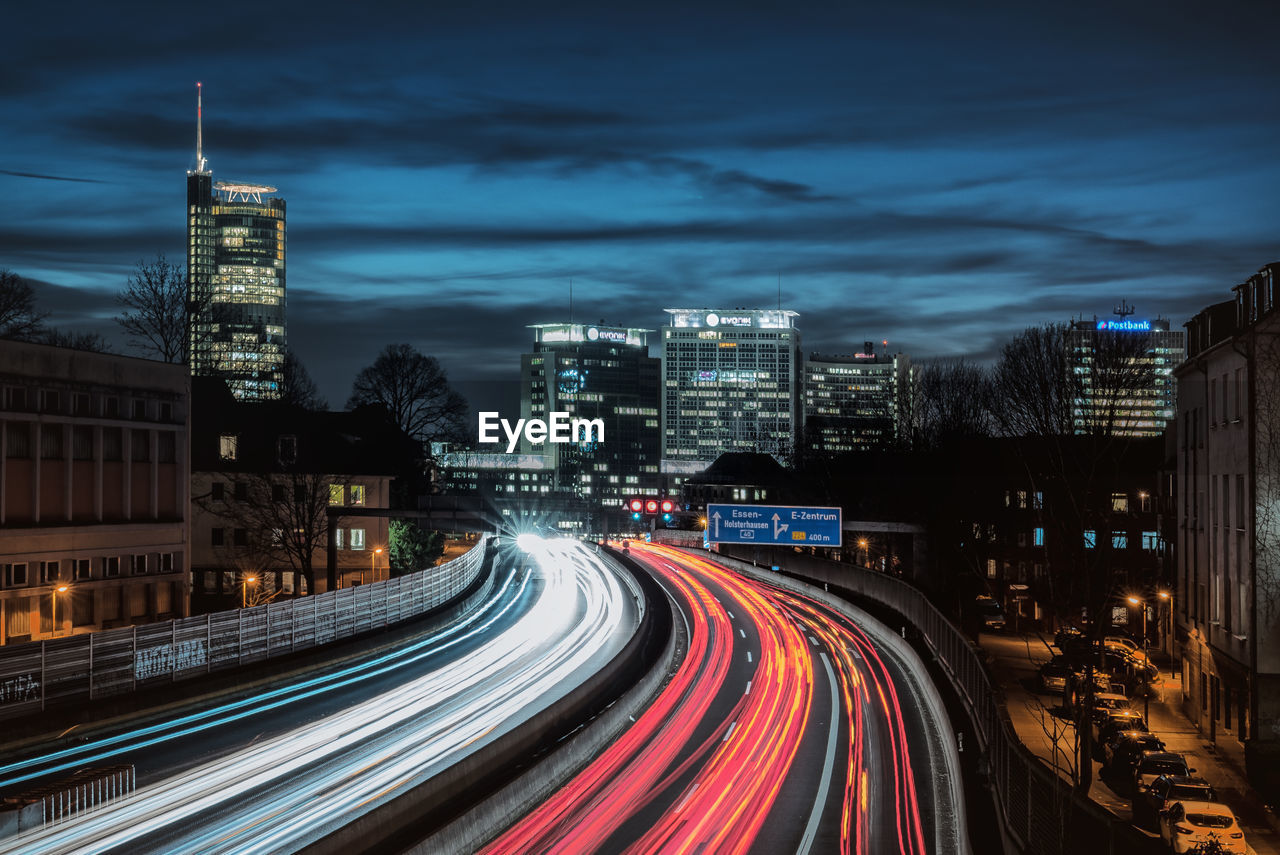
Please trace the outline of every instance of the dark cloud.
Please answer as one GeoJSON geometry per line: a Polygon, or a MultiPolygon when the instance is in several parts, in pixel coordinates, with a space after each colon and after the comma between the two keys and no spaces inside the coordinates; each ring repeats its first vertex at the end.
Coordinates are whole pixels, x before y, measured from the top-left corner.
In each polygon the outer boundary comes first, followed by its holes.
{"type": "Polygon", "coordinates": [[[70,182],[91,183],[109,183],[97,179],[77,177],[62,176],[16,171],[4,169],[0,169],[0,174],[10,175],[11,176],[38,179],[70,182]]]}

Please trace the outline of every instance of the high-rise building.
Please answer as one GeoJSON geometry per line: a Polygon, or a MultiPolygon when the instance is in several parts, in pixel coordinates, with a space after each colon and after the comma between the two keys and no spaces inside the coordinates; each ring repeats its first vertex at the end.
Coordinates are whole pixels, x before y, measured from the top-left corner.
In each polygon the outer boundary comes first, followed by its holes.
{"type": "Polygon", "coordinates": [[[874,342],[865,342],[863,352],[851,355],[810,355],[804,366],[804,429],[808,451],[816,455],[829,456],[859,450],[890,447],[909,440],[908,416],[910,412],[911,366],[909,357],[903,354],[876,353],[874,342]]]}
{"type": "Polygon", "coordinates": [[[1102,428],[1118,436],[1151,437],[1163,435],[1167,422],[1175,417],[1175,384],[1171,372],[1184,356],[1184,332],[1170,330],[1168,321],[1163,319],[1145,320],[1129,319],[1132,309],[1122,304],[1115,319],[1082,319],[1071,322],[1068,332],[1069,368],[1080,382],[1072,414],[1074,433],[1089,433],[1102,428]],[[1125,344],[1128,337],[1135,339],[1131,348],[1125,344]]]}
{"type": "Polygon", "coordinates": [[[715,309],[668,309],[669,322],[662,330],[662,429],[664,462],[697,462],[704,468],[726,451],[757,451],[783,458],[792,453],[802,417],[800,402],[800,337],[794,321],[798,313],[788,310],[715,309]]]}
{"type": "Polygon", "coordinates": [[[238,400],[262,400],[279,398],[286,343],[285,296],[285,200],[271,195],[277,188],[264,185],[213,180],[202,151],[202,107],[198,88],[196,168],[187,173],[188,212],[187,281],[190,312],[187,331],[190,366],[193,376],[214,376],[223,378],[238,400]]]}
{"type": "Polygon", "coordinates": [[[659,408],[659,360],[648,355],[647,329],[573,323],[534,324],[534,350],[521,356],[521,418],[547,420],[552,412],[568,412],[573,419],[602,420],[605,430],[603,442],[587,441],[576,444],[531,444],[526,437],[521,450],[527,454],[541,454],[555,473],[552,491],[607,506],[615,505],[628,495],[655,490],[659,483],[660,441],[659,408]]]}

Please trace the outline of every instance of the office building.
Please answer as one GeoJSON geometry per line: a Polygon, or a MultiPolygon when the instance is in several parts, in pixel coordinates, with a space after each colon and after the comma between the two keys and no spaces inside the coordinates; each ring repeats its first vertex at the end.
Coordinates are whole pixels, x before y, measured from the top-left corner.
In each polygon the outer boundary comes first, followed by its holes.
{"type": "Polygon", "coordinates": [[[1078,380],[1073,411],[1073,428],[1076,433],[1092,433],[1100,430],[1120,436],[1152,437],[1161,435],[1175,413],[1175,385],[1171,372],[1184,356],[1184,332],[1171,329],[1168,320],[1131,319],[1132,309],[1122,304],[1115,319],[1082,319],[1071,322],[1068,332],[1070,369],[1078,380]]]}
{"type": "Polygon", "coordinates": [[[192,315],[188,320],[188,349],[192,375],[224,378],[237,400],[270,400],[280,396],[286,340],[285,201],[274,195],[276,188],[265,185],[214,180],[202,152],[202,119],[198,93],[197,149],[195,169],[187,173],[187,286],[192,315]]]}
{"type": "Polygon", "coordinates": [[[829,355],[811,354],[804,365],[804,432],[807,452],[817,456],[831,456],[853,451],[904,445],[909,441],[909,424],[911,385],[911,366],[909,357],[903,354],[876,353],[874,342],[865,342],[862,352],[850,355],[829,355]]]}
{"type": "Polygon", "coordinates": [[[662,416],[663,458],[674,463],[694,463],[703,469],[726,451],[752,451],[768,453],[783,461],[791,455],[802,422],[800,337],[794,323],[798,313],[786,310],[717,309],[666,309],[669,321],[662,329],[662,416]]]}
{"type": "Polygon", "coordinates": [[[186,366],[36,344],[0,340],[0,529],[0,645],[45,639],[185,616],[188,612],[187,574],[189,485],[187,456],[189,381],[186,366]]]}
{"type": "Polygon", "coordinates": [[[1175,649],[1181,661],[1183,710],[1211,743],[1231,739],[1243,743],[1249,779],[1268,800],[1280,793],[1280,601],[1280,438],[1280,316],[1275,303],[1280,264],[1270,264],[1234,289],[1234,299],[1208,306],[1187,323],[1188,358],[1174,371],[1177,385],[1176,486],[1177,538],[1176,585],[1171,604],[1175,624],[1175,649]]]}
{"type": "Polygon", "coordinates": [[[547,419],[552,412],[566,412],[573,418],[603,421],[605,440],[563,444],[522,441],[521,452],[541,455],[554,474],[550,492],[606,506],[619,506],[624,497],[658,488],[661,443],[659,413],[659,360],[648,355],[648,330],[599,324],[559,323],[534,325],[534,350],[521,356],[521,419],[547,419]]]}

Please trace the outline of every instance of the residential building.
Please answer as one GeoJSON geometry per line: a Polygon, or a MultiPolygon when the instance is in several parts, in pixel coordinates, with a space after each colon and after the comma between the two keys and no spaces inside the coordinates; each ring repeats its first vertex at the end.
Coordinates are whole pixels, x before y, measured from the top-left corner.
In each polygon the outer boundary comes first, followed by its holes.
{"type": "Polygon", "coordinates": [[[214,181],[202,151],[202,119],[198,96],[196,168],[187,174],[187,278],[189,303],[195,313],[188,320],[188,345],[192,375],[222,378],[238,400],[271,400],[280,396],[286,343],[285,202],[271,186],[240,182],[214,181]]]}
{"type": "Polygon", "coordinates": [[[36,344],[0,340],[0,642],[4,645],[184,616],[188,613],[188,425],[189,379],[186,366],[36,344]]]}
{"type": "Polygon", "coordinates": [[[1234,299],[1208,306],[1187,323],[1188,357],[1175,371],[1178,390],[1177,449],[1177,581],[1173,609],[1183,677],[1184,710],[1211,741],[1229,738],[1243,742],[1250,779],[1269,799],[1280,793],[1280,603],[1280,359],[1280,312],[1276,312],[1276,286],[1280,264],[1270,264],[1234,289],[1234,299]]]}
{"type": "Polygon", "coordinates": [[[364,407],[351,412],[316,412],[278,402],[237,402],[221,380],[197,377],[192,437],[192,585],[198,610],[225,608],[229,602],[254,602],[270,596],[299,595],[326,591],[327,543],[333,521],[339,588],[388,578],[389,523],[387,516],[358,516],[362,511],[392,507],[392,480],[413,468],[419,447],[397,427],[380,407],[364,407]],[[350,508],[356,514],[334,518],[331,512],[350,508]]]}
{"type": "Polygon", "coordinates": [[[812,352],[804,365],[804,431],[806,452],[820,457],[907,444],[910,437],[911,362],[905,354],[876,353],[874,342],[867,341],[861,352],[850,355],[822,355],[812,352]]]}
{"type": "Polygon", "coordinates": [[[1080,384],[1072,413],[1075,433],[1090,433],[1102,429],[1117,436],[1153,437],[1162,435],[1175,410],[1175,385],[1172,375],[1173,367],[1182,360],[1185,349],[1183,331],[1171,329],[1166,319],[1131,319],[1132,309],[1122,302],[1115,319],[1079,319],[1071,322],[1068,333],[1070,368],[1080,384]]]}
{"type": "Polygon", "coordinates": [[[570,419],[598,420],[604,431],[603,440],[594,434],[572,443],[531,443],[527,436],[521,442],[522,453],[542,456],[554,474],[550,492],[602,506],[618,507],[626,496],[655,489],[659,483],[660,441],[659,402],[659,360],[648,355],[647,330],[598,324],[557,323],[534,325],[534,350],[521,356],[521,418],[547,420],[552,412],[567,413],[570,419]]]}
{"type": "Polygon", "coordinates": [[[727,450],[763,452],[784,460],[792,454],[802,422],[800,336],[794,322],[799,313],[789,310],[668,308],[669,321],[662,329],[662,435],[664,461],[693,462],[703,469],[727,450]]]}

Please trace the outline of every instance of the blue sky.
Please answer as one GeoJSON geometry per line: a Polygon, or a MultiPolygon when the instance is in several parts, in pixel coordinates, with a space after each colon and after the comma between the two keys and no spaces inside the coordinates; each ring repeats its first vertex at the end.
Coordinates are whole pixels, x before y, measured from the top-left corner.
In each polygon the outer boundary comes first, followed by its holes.
{"type": "Polygon", "coordinates": [[[516,377],[529,323],[564,320],[573,279],[576,318],[659,327],[664,305],[773,306],[780,280],[784,305],[798,311],[804,349],[849,353],[871,338],[919,358],[966,353],[985,359],[1022,326],[1109,311],[1120,299],[1179,323],[1279,254],[1280,68],[1264,38],[1277,30],[1277,4],[1089,3],[949,3],[423,4],[408,14],[397,4],[55,5],[6,12],[10,33],[0,64],[1,265],[34,280],[54,325],[113,333],[113,298],[135,261],[161,251],[182,262],[185,171],[194,163],[194,82],[205,83],[205,153],[216,178],[270,182],[288,199],[288,338],[334,405],[344,403],[353,377],[387,342],[408,341],[440,358],[464,391],[483,404],[516,377]]]}

